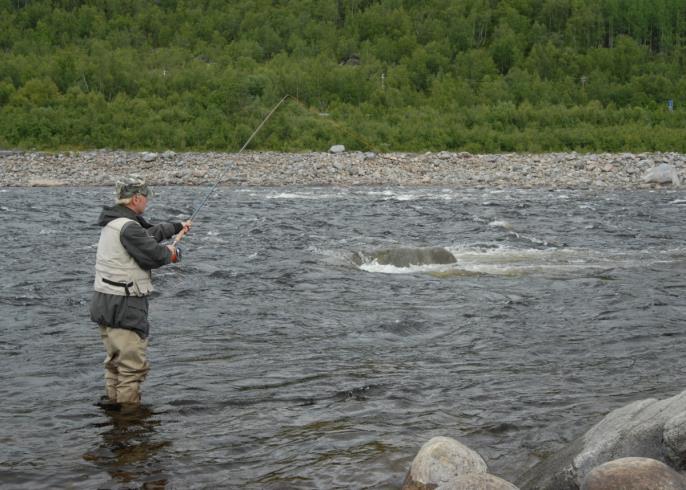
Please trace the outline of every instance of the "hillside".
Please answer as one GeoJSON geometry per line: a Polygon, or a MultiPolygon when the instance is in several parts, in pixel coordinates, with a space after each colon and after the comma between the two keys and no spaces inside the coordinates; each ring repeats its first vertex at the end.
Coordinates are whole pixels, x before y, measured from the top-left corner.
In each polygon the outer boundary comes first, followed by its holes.
{"type": "Polygon", "coordinates": [[[475,152],[618,151],[686,151],[686,4],[681,0],[433,0],[423,2],[394,0],[236,0],[232,1],[136,0],[0,0],[0,148],[74,149],[105,148],[191,151],[237,151],[270,109],[286,94],[293,96],[276,113],[249,148],[280,151],[321,151],[338,142],[351,149],[382,151],[450,150],[475,152]]]}

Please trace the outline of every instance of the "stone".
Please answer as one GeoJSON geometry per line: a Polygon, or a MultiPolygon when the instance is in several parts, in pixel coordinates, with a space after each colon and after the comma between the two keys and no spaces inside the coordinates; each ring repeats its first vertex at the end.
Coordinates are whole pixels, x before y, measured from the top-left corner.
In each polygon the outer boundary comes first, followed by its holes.
{"type": "Polygon", "coordinates": [[[666,459],[676,468],[680,470],[686,470],[686,411],[676,415],[666,422],[663,429],[663,440],[665,445],[666,455],[666,459]]]}
{"type": "Polygon", "coordinates": [[[651,183],[680,185],[680,179],[675,166],[663,163],[648,170],[642,177],[643,181],[651,183]]]}
{"type": "Polygon", "coordinates": [[[446,249],[441,247],[432,247],[420,248],[400,247],[400,248],[380,250],[375,252],[370,255],[370,260],[375,261],[381,265],[392,265],[398,267],[408,267],[414,265],[451,264],[457,261],[453,254],[446,249]]]}
{"type": "Polygon", "coordinates": [[[334,145],[330,147],[329,152],[329,153],[336,154],[344,153],[346,151],[344,145],[334,145]]]}
{"type": "Polygon", "coordinates": [[[523,489],[554,490],[576,490],[593,468],[617,458],[632,457],[652,458],[682,470],[686,461],[686,425],[686,390],[677,395],[663,400],[649,399],[639,400],[612,411],[588,431],[565,448],[529,469],[515,482],[523,489]]]}
{"type": "Polygon", "coordinates": [[[143,153],[142,153],[141,157],[144,162],[151,162],[157,159],[158,157],[158,153],[145,152],[143,153]]]}
{"type": "Polygon", "coordinates": [[[519,490],[515,485],[503,479],[488,473],[470,473],[468,474],[459,476],[450,482],[438,485],[435,490],[519,490]]]}
{"type": "Polygon", "coordinates": [[[165,159],[173,159],[176,155],[176,153],[174,151],[168,150],[162,154],[162,158],[165,159]]]}
{"type": "Polygon", "coordinates": [[[662,462],[650,458],[626,457],[605,463],[593,469],[586,477],[581,485],[580,490],[643,490],[647,489],[666,490],[686,490],[686,478],[662,462]]]}
{"type": "Polygon", "coordinates": [[[28,183],[29,186],[34,187],[46,187],[63,186],[68,184],[61,180],[56,179],[52,178],[31,178],[28,183]]]}
{"type": "Polygon", "coordinates": [[[449,483],[457,477],[472,473],[487,473],[487,465],[479,454],[454,439],[446,437],[434,437],[424,444],[415,456],[401,490],[422,490],[436,488],[441,485],[449,483]]]}

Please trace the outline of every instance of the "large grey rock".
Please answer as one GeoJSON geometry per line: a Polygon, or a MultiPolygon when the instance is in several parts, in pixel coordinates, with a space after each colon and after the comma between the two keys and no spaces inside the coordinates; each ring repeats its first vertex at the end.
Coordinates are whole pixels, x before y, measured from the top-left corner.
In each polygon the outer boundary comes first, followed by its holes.
{"type": "Polygon", "coordinates": [[[666,452],[666,460],[670,462],[673,466],[681,470],[686,469],[686,411],[676,415],[665,423],[663,431],[663,440],[666,452]]]}
{"type": "Polygon", "coordinates": [[[662,184],[667,184],[680,185],[680,179],[676,167],[669,164],[663,163],[650,169],[644,174],[643,179],[645,182],[662,184]]]}
{"type": "Polygon", "coordinates": [[[424,444],[415,457],[403,485],[403,490],[419,490],[432,489],[442,485],[448,484],[458,477],[466,474],[487,472],[487,465],[479,454],[454,439],[446,437],[434,437],[424,444]]]}
{"type": "Polygon", "coordinates": [[[586,477],[581,486],[581,490],[644,490],[648,489],[659,490],[686,490],[686,478],[662,462],[648,458],[629,457],[615,460],[603,464],[593,469],[586,477]]]}
{"type": "Polygon", "coordinates": [[[368,256],[356,253],[352,260],[359,266],[366,261],[370,262],[375,261],[381,265],[392,265],[398,267],[407,267],[414,265],[448,264],[457,262],[453,254],[444,248],[440,247],[414,248],[404,247],[381,250],[372,253],[368,256]]]}
{"type": "Polygon", "coordinates": [[[334,145],[330,147],[329,152],[332,153],[336,154],[345,152],[345,146],[343,145],[334,145]]]}
{"type": "Polygon", "coordinates": [[[679,470],[685,468],[686,456],[686,436],[684,411],[686,413],[686,391],[665,400],[647,399],[634,402],[611,412],[587,432],[564,449],[536,465],[521,476],[516,483],[523,489],[554,490],[577,490],[587,475],[596,467],[611,460],[627,457],[640,457],[656,459],[670,465],[679,470]]]}

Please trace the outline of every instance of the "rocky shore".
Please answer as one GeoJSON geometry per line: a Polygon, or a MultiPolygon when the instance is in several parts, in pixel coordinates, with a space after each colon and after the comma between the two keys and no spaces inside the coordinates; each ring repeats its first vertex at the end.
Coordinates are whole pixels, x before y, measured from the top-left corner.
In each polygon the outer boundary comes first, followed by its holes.
{"type": "Polygon", "coordinates": [[[449,437],[434,437],[425,443],[414,458],[401,490],[646,490],[686,490],[686,390],[676,395],[662,400],[650,399],[638,400],[610,412],[599,422],[570,444],[523,472],[514,484],[491,474],[486,462],[478,452],[449,437]]]}
{"type": "Polygon", "coordinates": [[[470,188],[506,188],[635,189],[680,185],[680,177],[686,170],[686,155],[676,153],[608,154],[557,153],[539,154],[495,154],[477,155],[464,152],[390,153],[381,154],[346,151],[340,147],[334,147],[328,152],[304,153],[249,152],[239,153],[177,153],[170,151],[161,153],[103,150],[53,153],[10,151],[0,151],[0,186],[89,186],[112,185],[118,176],[137,172],[153,185],[212,185],[226,170],[220,185],[233,186],[334,185],[348,186],[365,185],[439,186],[470,188]]]}

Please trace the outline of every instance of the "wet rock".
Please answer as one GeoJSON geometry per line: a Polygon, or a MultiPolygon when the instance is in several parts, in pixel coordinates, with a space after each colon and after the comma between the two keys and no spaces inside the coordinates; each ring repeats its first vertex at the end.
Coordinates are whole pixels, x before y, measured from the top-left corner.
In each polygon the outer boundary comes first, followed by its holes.
{"type": "MultiPolygon", "coordinates": [[[[402,490],[423,490],[434,489],[442,485],[447,485],[457,477],[472,473],[487,473],[487,465],[479,454],[454,439],[445,437],[434,437],[424,444],[414,459],[402,487],[402,490]]],[[[453,488],[446,486],[442,488],[453,488]]]]}
{"type": "Polygon", "coordinates": [[[371,260],[375,260],[379,265],[392,265],[396,267],[408,267],[412,265],[449,264],[457,262],[455,256],[444,248],[440,247],[414,248],[404,248],[389,249],[377,251],[371,254],[371,260]]]}
{"type": "Polygon", "coordinates": [[[523,489],[556,490],[576,490],[593,468],[617,458],[632,457],[652,458],[672,466],[678,470],[683,470],[686,459],[686,390],[676,396],[662,400],[648,399],[634,402],[611,412],[583,435],[561,451],[536,465],[521,476],[516,483],[523,489]]]}
{"type": "Polygon", "coordinates": [[[581,490],[643,490],[648,489],[671,490],[686,490],[686,478],[662,462],[648,458],[629,457],[615,460],[605,463],[593,469],[586,477],[581,485],[581,490]]]}

